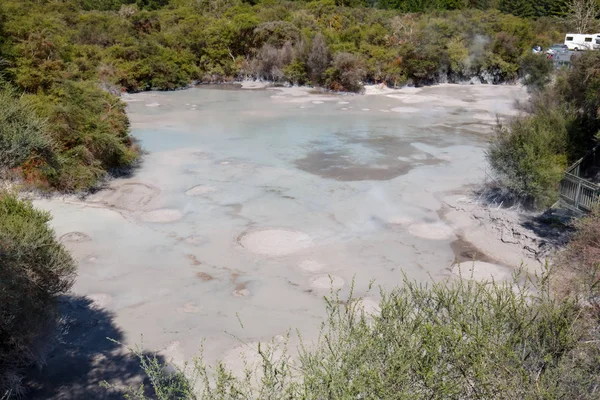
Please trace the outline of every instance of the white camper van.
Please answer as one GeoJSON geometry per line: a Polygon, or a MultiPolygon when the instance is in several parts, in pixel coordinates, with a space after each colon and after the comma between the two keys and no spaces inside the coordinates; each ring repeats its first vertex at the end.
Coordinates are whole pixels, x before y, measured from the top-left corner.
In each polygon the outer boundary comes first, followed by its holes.
{"type": "Polygon", "coordinates": [[[596,50],[600,49],[600,33],[592,34],[576,34],[569,33],[565,35],[565,40],[564,44],[568,47],[569,50],[596,50]]]}

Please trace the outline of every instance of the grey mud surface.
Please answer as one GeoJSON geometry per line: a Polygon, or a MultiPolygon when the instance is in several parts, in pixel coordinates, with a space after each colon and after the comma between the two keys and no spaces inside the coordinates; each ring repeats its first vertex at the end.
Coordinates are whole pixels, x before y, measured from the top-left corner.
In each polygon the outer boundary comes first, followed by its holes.
{"type": "MultiPolygon", "coordinates": [[[[482,183],[486,169],[484,150],[497,116],[503,119],[517,114],[512,105],[528,96],[521,86],[443,85],[421,89],[387,90],[369,89],[367,95],[335,95],[311,94],[301,89],[231,90],[200,88],[176,92],[146,93],[124,96],[132,123],[132,131],[147,152],[142,165],[131,178],[114,180],[107,188],[83,200],[68,197],[34,201],[36,206],[52,212],[54,229],[79,262],[79,275],[72,293],[89,299],[90,307],[109,314],[122,342],[132,345],[143,342],[143,346],[178,364],[193,357],[205,338],[204,352],[209,363],[221,358],[238,372],[243,367],[239,354],[251,344],[284,334],[289,328],[299,328],[306,341],[315,339],[325,311],[323,297],[332,285],[346,294],[353,279],[357,296],[365,294],[371,280],[389,289],[401,283],[403,270],[409,278],[421,281],[453,277],[457,260],[464,262],[471,256],[479,262],[476,272],[486,276],[488,266],[504,276],[521,261],[498,258],[492,245],[479,250],[476,235],[468,235],[471,225],[480,223],[457,209],[457,193],[468,194],[467,186],[482,183]]],[[[370,308],[376,308],[377,291],[369,295],[370,308]]]]}

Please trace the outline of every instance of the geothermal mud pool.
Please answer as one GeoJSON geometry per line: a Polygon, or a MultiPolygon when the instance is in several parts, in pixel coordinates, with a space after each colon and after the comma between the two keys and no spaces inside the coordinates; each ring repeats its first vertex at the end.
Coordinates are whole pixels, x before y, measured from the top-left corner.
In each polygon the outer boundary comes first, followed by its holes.
{"type": "MultiPolygon", "coordinates": [[[[444,86],[393,91],[370,88],[367,95],[312,95],[298,89],[236,90],[201,88],[173,92],[126,95],[133,133],[147,152],[140,168],[130,178],[114,180],[108,188],[82,199],[72,198],[37,200],[34,204],[53,213],[56,232],[79,261],[79,275],[73,290],[114,314],[114,323],[124,331],[126,344],[140,343],[142,334],[144,347],[160,352],[177,363],[195,356],[204,338],[207,361],[223,358],[230,366],[240,369],[240,354],[250,344],[284,335],[289,328],[299,328],[308,341],[315,337],[324,314],[323,298],[333,286],[346,294],[353,280],[357,296],[365,294],[371,280],[387,289],[401,283],[403,270],[410,279],[425,280],[457,276],[454,247],[460,230],[441,217],[444,197],[468,192],[466,187],[483,181],[486,168],[484,153],[494,120],[515,115],[514,100],[527,97],[520,86],[444,86]]],[[[483,259],[463,270],[463,274],[509,276],[511,264],[498,265],[483,259]]],[[[377,289],[364,300],[365,308],[377,309],[377,289]]]]}

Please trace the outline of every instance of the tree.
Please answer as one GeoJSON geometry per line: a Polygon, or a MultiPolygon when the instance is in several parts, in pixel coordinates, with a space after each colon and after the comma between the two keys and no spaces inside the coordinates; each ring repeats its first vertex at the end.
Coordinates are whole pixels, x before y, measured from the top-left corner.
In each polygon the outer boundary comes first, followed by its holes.
{"type": "Polygon", "coordinates": [[[500,0],[499,5],[500,11],[521,17],[531,17],[534,13],[533,3],[529,0],[500,0]]]}
{"type": "Polygon", "coordinates": [[[564,11],[566,7],[565,0],[541,0],[533,3],[534,15],[535,17],[550,16],[564,16],[564,11]]]}
{"type": "Polygon", "coordinates": [[[364,73],[360,65],[359,59],[355,55],[348,53],[343,52],[335,54],[332,65],[325,73],[326,81],[328,87],[333,90],[340,91],[342,90],[355,92],[359,92],[363,89],[361,81],[364,73]]]}
{"type": "Polygon", "coordinates": [[[111,10],[117,10],[124,4],[134,3],[136,0],[80,0],[79,5],[85,10],[100,10],[104,11],[111,10]]]}
{"type": "Polygon", "coordinates": [[[329,64],[329,54],[325,40],[321,33],[317,33],[317,34],[313,40],[313,44],[307,61],[307,65],[310,71],[312,79],[316,82],[320,82],[322,75],[327,68],[329,64]]]}
{"type": "Polygon", "coordinates": [[[530,53],[523,57],[521,61],[521,67],[520,72],[523,78],[523,82],[527,87],[528,91],[532,92],[542,89],[551,82],[551,75],[554,69],[553,61],[544,55],[530,53]]]}
{"type": "Polygon", "coordinates": [[[569,18],[575,27],[575,28],[579,34],[586,33],[595,25],[595,19],[599,12],[598,4],[596,0],[572,0],[567,3],[569,14],[569,18]]]}

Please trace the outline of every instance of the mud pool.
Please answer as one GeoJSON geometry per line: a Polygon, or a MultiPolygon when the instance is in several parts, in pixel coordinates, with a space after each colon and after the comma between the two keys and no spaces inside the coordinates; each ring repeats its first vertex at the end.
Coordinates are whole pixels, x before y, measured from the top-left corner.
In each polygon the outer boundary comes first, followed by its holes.
{"type": "MultiPolygon", "coordinates": [[[[514,100],[526,98],[525,90],[517,86],[444,85],[430,88],[387,91],[372,88],[367,95],[322,95],[295,89],[235,90],[199,88],[173,92],[126,95],[133,133],[147,152],[141,167],[131,177],[112,181],[108,188],[83,199],[69,197],[35,201],[36,206],[51,211],[57,233],[79,261],[79,276],[72,291],[93,299],[95,306],[114,312],[115,324],[124,331],[127,344],[139,343],[143,334],[143,344],[178,363],[195,355],[205,337],[205,354],[209,361],[223,358],[235,368],[239,366],[240,341],[254,344],[297,327],[309,340],[315,337],[324,314],[323,298],[332,285],[346,294],[354,278],[355,292],[363,296],[372,280],[388,289],[401,282],[403,270],[409,278],[423,281],[451,276],[456,255],[452,245],[457,239],[457,229],[440,217],[443,197],[467,192],[466,186],[482,182],[487,168],[484,153],[494,120],[515,115],[514,100]]],[[[374,290],[366,301],[376,302],[378,290],[374,290]]]]}

